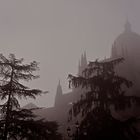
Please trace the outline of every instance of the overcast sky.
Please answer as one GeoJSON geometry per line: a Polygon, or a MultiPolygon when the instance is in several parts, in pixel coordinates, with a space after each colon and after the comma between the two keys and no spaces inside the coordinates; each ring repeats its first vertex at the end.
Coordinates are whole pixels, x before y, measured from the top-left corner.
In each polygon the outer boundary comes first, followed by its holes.
{"type": "MultiPolygon", "coordinates": [[[[93,60],[97,58],[102,58],[110,56],[111,48],[112,44],[117,36],[124,30],[124,24],[127,19],[127,17],[132,25],[132,29],[138,33],[140,33],[140,0],[0,0],[0,52],[7,56],[10,53],[14,53],[17,57],[21,58],[22,57],[28,62],[35,60],[40,62],[40,71],[37,73],[40,75],[40,79],[36,80],[33,82],[26,84],[35,88],[39,88],[43,90],[48,90],[51,92],[49,94],[39,97],[34,103],[41,106],[52,106],[54,102],[54,98],[59,78],[63,86],[64,93],[68,91],[68,86],[67,75],[70,73],[77,74],[78,66],[78,61],[82,53],[86,50],[88,60],[93,60]]],[[[30,101],[21,101],[22,105],[30,101]]]]}

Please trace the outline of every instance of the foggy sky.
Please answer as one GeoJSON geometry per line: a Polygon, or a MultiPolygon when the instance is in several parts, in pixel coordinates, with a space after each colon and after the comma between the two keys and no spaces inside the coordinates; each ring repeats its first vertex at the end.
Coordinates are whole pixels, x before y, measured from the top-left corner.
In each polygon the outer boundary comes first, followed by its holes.
{"type": "MultiPolygon", "coordinates": [[[[50,93],[46,95],[39,97],[34,103],[41,106],[52,106],[54,102],[54,97],[56,92],[56,88],[59,80],[60,79],[63,86],[64,93],[68,91],[68,86],[67,75],[70,73],[77,74],[78,66],[78,62],[82,53],[86,50],[88,60],[93,60],[97,58],[110,57],[111,47],[115,39],[124,29],[125,20],[129,19],[133,30],[140,34],[140,15],[139,17],[140,9],[140,0],[0,0],[0,53],[7,55],[10,53],[14,53],[17,57],[21,58],[22,57],[28,62],[35,60],[40,62],[40,71],[36,73],[40,74],[40,79],[34,81],[26,84],[32,87],[50,91],[50,93]]],[[[29,100],[27,101],[21,101],[22,105],[33,100],[29,100]]]]}

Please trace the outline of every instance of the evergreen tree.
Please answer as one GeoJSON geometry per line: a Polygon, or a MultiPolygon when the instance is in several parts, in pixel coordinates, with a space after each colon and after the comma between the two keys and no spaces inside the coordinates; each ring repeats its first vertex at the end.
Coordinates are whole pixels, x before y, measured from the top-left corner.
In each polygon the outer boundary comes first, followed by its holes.
{"type": "MultiPolygon", "coordinates": [[[[40,94],[45,93],[38,89],[31,89],[28,87],[22,84],[22,80],[25,81],[29,81],[37,78],[40,77],[35,75],[32,73],[40,68],[38,68],[38,64],[35,60],[29,64],[24,64],[23,62],[23,58],[21,59],[17,59],[14,54],[10,54],[8,59],[0,53],[0,78],[1,83],[0,88],[0,96],[1,100],[6,100],[6,102],[2,105],[1,106],[1,117],[0,124],[1,134],[1,138],[2,140],[15,139],[22,139],[26,138],[27,140],[33,138],[31,139],[36,139],[45,140],[48,135],[50,135],[49,132],[47,124],[49,124],[50,123],[42,120],[35,120],[34,116],[30,110],[21,109],[17,98],[21,99],[22,98],[26,98],[30,97],[35,99],[37,95],[42,95],[40,94]]],[[[57,126],[55,122],[53,126],[55,125],[54,130],[50,131],[52,133],[53,131],[56,132],[57,126]]]]}
{"type": "MultiPolygon", "coordinates": [[[[17,110],[13,110],[9,113],[11,114],[10,116],[8,128],[8,135],[7,139],[10,140],[32,140],[30,139],[37,140],[60,140],[62,139],[61,135],[57,132],[58,130],[58,125],[56,122],[52,121],[47,121],[44,119],[37,119],[35,115],[32,112],[32,110],[26,109],[19,109],[17,110]]],[[[0,120],[0,130],[1,134],[0,135],[0,139],[3,139],[3,128],[5,124],[5,120],[4,118],[0,120]]]]}
{"type": "MultiPolygon", "coordinates": [[[[82,76],[77,76],[69,75],[69,86],[72,87],[81,87],[85,90],[86,88],[86,92],[83,94],[81,94],[81,99],[78,100],[73,106],[69,112],[70,113],[70,117],[75,116],[79,115],[77,114],[82,114],[83,118],[84,118],[81,124],[81,127],[83,127],[83,123],[85,128],[87,128],[90,135],[91,139],[93,138],[97,139],[110,138],[105,136],[110,135],[116,135],[111,131],[114,126],[115,123],[116,125],[119,121],[114,118],[111,113],[111,109],[109,108],[113,107],[116,110],[125,109],[130,107],[132,103],[132,102],[136,101],[139,102],[139,98],[137,97],[130,96],[126,96],[125,91],[126,89],[131,87],[133,83],[124,78],[116,74],[115,70],[115,66],[124,60],[123,58],[114,59],[114,60],[106,61],[98,61],[90,62],[87,67],[83,72],[82,76]],[[109,131],[108,133],[106,132],[109,131]]],[[[116,137],[120,139],[122,137],[116,137]]],[[[118,131],[121,128],[119,127],[118,131]]]]}

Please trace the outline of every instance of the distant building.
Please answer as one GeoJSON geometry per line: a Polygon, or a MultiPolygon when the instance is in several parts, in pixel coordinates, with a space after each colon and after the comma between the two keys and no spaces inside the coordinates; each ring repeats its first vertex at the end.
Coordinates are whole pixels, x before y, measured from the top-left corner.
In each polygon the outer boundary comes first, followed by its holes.
{"type": "Polygon", "coordinates": [[[140,94],[140,60],[140,35],[132,31],[131,24],[127,21],[125,25],[124,31],[118,36],[114,42],[113,46],[112,47],[111,58],[115,58],[122,57],[125,59],[124,63],[123,63],[118,67],[117,71],[121,76],[125,77],[129,80],[133,82],[133,87],[129,93],[135,95],[136,93],[136,95],[140,94]]]}
{"type": "MultiPolygon", "coordinates": [[[[137,94],[137,96],[140,92],[140,60],[140,35],[132,31],[131,26],[131,24],[127,21],[125,25],[125,27],[123,33],[118,36],[113,45],[110,58],[108,58],[108,60],[120,57],[122,57],[125,59],[124,63],[120,64],[116,69],[117,73],[123,76],[132,81],[134,85],[132,89],[130,90],[129,90],[128,94],[137,94]]],[[[41,110],[36,111],[37,114],[49,120],[53,120],[57,121],[60,125],[60,131],[66,134],[66,126],[68,118],[68,112],[73,102],[75,102],[80,96],[80,92],[81,94],[82,90],[75,88],[70,92],[68,93],[63,93],[62,87],[60,81],[59,82],[57,88],[56,94],[54,107],[41,109],[41,110]]],[[[77,75],[81,75],[83,70],[86,68],[87,64],[86,52],[85,54],[82,54],[81,59],[79,62],[78,71],[77,75]]]]}
{"type": "MultiPolygon", "coordinates": [[[[68,106],[73,102],[77,100],[80,94],[79,91],[79,89],[75,88],[72,89],[72,92],[67,93],[63,94],[62,88],[60,82],[60,80],[57,87],[56,97],[55,98],[55,103],[54,107],[57,108],[59,108],[63,109],[60,107],[66,107],[67,109],[67,105],[68,106]]],[[[82,71],[87,67],[87,62],[86,53],[85,53],[81,55],[81,60],[79,62],[78,71],[77,75],[82,75],[82,71]]]]}
{"type": "MultiPolygon", "coordinates": [[[[72,106],[72,103],[76,101],[78,98],[79,100],[80,95],[80,91],[82,91],[78,88],[73,88],[71,92],[67,93],[63,93],[62,86],[61,87],[61,83],[59,80],[56,92],[55,101],[54,107],[39,109],[34,112],[41,117],[43,117],[47,119],[48,120],[53,121],[57,121],[59,123],[60,127],[60,132],[63,132],[61,133],[66,134],[67,125],[68,121],[68,114],[69,110],[72,106]]],[[[78,71],[77,75],[81,75],[83,70],[87,67],[87,63],[86,52],[83,52],[85,53],[81,55],[81,60],[79,62],[78,71]]]]}

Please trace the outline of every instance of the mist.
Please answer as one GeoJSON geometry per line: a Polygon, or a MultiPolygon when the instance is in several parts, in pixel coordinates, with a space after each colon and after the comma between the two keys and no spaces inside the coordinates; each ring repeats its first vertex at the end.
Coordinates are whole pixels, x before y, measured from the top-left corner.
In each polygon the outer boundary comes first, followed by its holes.
{"type": "Polygon", "coordinates": [[[29,85],[29,86],[49,91],[49,93],[40,97],[37,97],[37,100],[33,100],[21,101],[21,104],[24,105],[28,102],[32,102],[39,106],[49,107],[54,105],[54,98],[56,94],[56,90],[59,79],[62,85],[63,93],[67,93],[69,90],[67,77],[69,73],[77,74],[78,70],[78,62],[80,59],[82,53],[86,51],[88,61],[93,60],[97,58],[102,59],[110,57],[112,44],[118,35],[123,32],[125,23],[127,19],[129,20],[132,25],[132,29],[138,33],[140,33],[140,29],[139,27],[140,23],[139,16],[140,9],[139,8],[140,2],[137,0],[103,0],[105,1],[99,0],[58,0],[46,0],[29,0],[31,1],[26,0],[22,1],[14,0],[12,1],[8,0],[6,1],[0,1],[0,46],[0,50],[4,55],[8,55],[9,53],[13,53],[19,58],[24,58],[26,62],[29,62],[35,60],[39,62],[40,71],[36,73],[40,75],[39,79],[25,84],[29,85]]]}

